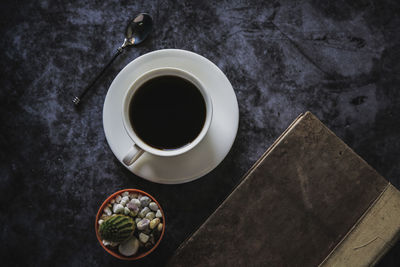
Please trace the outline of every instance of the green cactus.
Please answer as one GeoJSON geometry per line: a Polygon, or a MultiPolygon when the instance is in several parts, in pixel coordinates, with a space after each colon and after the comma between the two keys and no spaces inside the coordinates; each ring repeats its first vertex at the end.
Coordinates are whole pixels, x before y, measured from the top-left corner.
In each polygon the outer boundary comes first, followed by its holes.
{"type": "Polygon", "coordinates": [[[100,225],[99,232],[102,239],[113,242],[121,242],[126,240],[132,236],[135,230],[135,224],[132,218],[128,216],[122,215],[116,215],[108,218],[100,225]]]}

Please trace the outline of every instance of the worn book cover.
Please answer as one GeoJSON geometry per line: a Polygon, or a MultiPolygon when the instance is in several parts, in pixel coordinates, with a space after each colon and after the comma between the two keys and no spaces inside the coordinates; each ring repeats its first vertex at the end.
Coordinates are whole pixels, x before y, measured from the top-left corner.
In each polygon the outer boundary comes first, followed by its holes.
{"type": "Polygon", "coordinates": [[[252,167],[241,182],[227,198],[196,232],[179,247],[169,262],[169,266],[356,266],[366,266],[375,264],[380,256],[394,244],[400,234],[400,193],[314,116],[309,112],[299,116],[252,167]]]}

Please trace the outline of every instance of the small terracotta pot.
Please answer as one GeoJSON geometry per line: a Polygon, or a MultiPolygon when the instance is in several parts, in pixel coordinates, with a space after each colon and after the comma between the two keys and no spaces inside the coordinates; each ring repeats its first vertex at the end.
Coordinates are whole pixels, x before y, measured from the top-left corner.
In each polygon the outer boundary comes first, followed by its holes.
{"type": "Polygon", "coordinates": [[[143,191],[136,189],[124,189],[119,191],[118,191],[109,196],[102,204],[97,213],[96,219],[95,222],[95,230],[97,238],[100,244],[108,253],[117,258],[123,260],[136,260],[144,257],[151,253],[153,251],[154,251],[161,241],[164,235],[165,229],[165,215],[160,205],[154,197],[147,193],[143,191]],[[129,257],[124,256],[106,247],[103,243],[98,231],[98,222],[102,214],[104,209],[109,202],[119,194],[121,194],[124,192],[139,193],[145,196],[148,196],[151,200],[157,204],[162,214],[163,223],[163,227],[162,232],[158,240],[152,248],[146,252],[129,257]]]}

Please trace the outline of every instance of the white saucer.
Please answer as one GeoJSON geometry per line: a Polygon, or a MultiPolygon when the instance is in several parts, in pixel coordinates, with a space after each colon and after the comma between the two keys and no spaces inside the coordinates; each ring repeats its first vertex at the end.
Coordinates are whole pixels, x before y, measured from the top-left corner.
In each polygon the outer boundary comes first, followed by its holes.
{"type": "Polygon", "coordinates": [[[103,122],[106,139],[112,151],[121,163],[123,158],[133,143],[124,129],[121,112],[123,96],[135,79],[145,72],[159,67],[173,67],[185,70],[196,76],[209,91],[213,104],[213,118],[208,132],[204,138],[195,148],[179,156],[167,157],[156,156],[145,152],[134,164],[127,168],[136,175],[153,182],[167,184],[177,184],[191,181],[203,176],[218,166],[228,153],[235,139],[238,127],[239,114],[236,96],[230,82],[221,70],[209,60],[195,53],[183,50],[173,49],[166,49],[151,52],[137,58],[130,63],[116,76],[107,93],[103,109],[103,122]]]}

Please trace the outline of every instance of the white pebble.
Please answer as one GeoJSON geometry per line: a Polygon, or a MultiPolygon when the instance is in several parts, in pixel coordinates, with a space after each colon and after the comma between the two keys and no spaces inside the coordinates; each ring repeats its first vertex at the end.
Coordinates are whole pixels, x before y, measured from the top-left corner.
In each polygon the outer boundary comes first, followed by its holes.
{"type": "Polygon", "coordinates": [[[157,211],[155,215],[157,218],[161,218],[162,216],[162,214],[160,210],[157,210],[157,211]]]}
{"type": "Polygon", "coordinates": [[[136,218],[135,221],[137,225],[142,219],[140,218],[136,218]]]}
{"type": "Polygon", "coordinates": [[[139,210],[139,208],[135,205],[130,202],[129,202],[126,207],[133,212],[131,213],[135,215],[132,216],[136,216],[138,214],[139,210]]]}
{"type": "Polygon", "coordinates": [[[120,204],[124,206],[129,202],[129,196],[126,196],[122,197],[120,204]]]}
{"type": "Polygon", "coordinates": [[[155,213],[154,212],[150,212],[146,214],[145,218],[150,219],[148,220],[153,220],[155,217],[155,213]]]}
{"type": "Polygon", "coordinates": [[[159,209],[157,204],[154,202],[150,202],[149,204],[149,208],[154,211],[157,211],[159,209]]]}
{"type": "Polygon", "coordinates": [[[147,214],[148,212],[149,214],[150,210],[148,207],[145,207],[140,211],[139,216],[139,217],[144,218],[147,214]]]}
{"type": "Polygon", "coordinates": [[[125,207],[124,208],[124,214],[127,215],[131,213],[129,212],[131,212],[129,208],[125,207]]]}
{"type": "Polygon", "coordinates": [[[157,227],[158,232],[159,231],[162,231],[163,227],[163,224],[161,223],[159,223],[157,227]]]}
{"type": "Polygon", "coordinates": [[[121,203],[120,202],[122,198],[120,195],[117,195],[116,199],[115,197],[115,202],[117,203],[121,203]]]}
{"type": "Polygon", "coordinates": [[[150,229],[154,229],[156,227],[158,227],[156,226],[160,223],[160,219],[158,218],[156,218],[152,220],[151,221],[149,225],[150,229]]]}
{"type": "Polygon", "coordinates": [[[137,250],[138,252],[140,242],[139,241],[136,237],[133,237],[124,242],[119,245],[118,249],[121,254],[125,256],[131,256],[137,253],[137,250]]]}
{"type": "Polygon", "coordinates": [[[149,220],[145,218],[146,219],[143,219],[137,223],[137,227],[139,231],[143,231],[143,230],[147,229],[150,223],[150,220],[149,220]]]}
{"type": "Polygon", "coordinates": [[[142,206],[141,205],[140,201],[139,200],[139,199],[134,198],[130,200],[130,204],[131,203],[137,206],[138,207],[142,206]]]}
{"type": "Polygon", "coordinates": [[[130,211],[130,216],[135,217],[137,216],[138,212],[139,211],[132,210],[128,208],[128,209],[132,211],[130,211]]]}
{"type": "Polygon", "coordinates": [[[100,225],[105,221],[101,219],[100,219],[98,222],[99,226],[100,225]]]}
{"type": "Polygon", "coordinates": [[[131,199],[136,198],[137,198],[138,194],[136,193],[130,193],[129,196],[131,199]]]}
{"type": "Polygon", "coordinates": [[[113,208],[113,212],[116,214],[117,213],[121,213],[125,210],[124,209],[123,205],[119,204],[114,204],[113,208]]]}
{"type": "Polygon", "coordinates": [[[149,240],[149,236],[143,233],[140,233],[139,236],[139,240],[143,243],[145,243],[149,240]]]}
{"type": "Polygon", "coordinates": [[[109,202],[112,204],[116,203],[115,202],[115,199],[113,199],[109,202]]]}
{"type": "Polygon", "coordinates": [[[108,240],[102,240],[102,243],[106,246],[116,247],[116,246],[120,244],[116,242],[106,241],[108,240]]]}
{"type": "Polygon", "coordinates": [[[125,192],[123,192],[122,194],[123,198],[125,196],[129,196],[129,192],[127,191],[125,192]]]}
{"type": "Polygon", "coordinates": [[[109,216],[113,213],[112,212],[111,209],[108,207],[107,206],[104,210],[104,211],[108,217],[109,216]]]}
{"type": "Polygon", "coordinates": [[[139,199],[141,203],[142,207],[144,207],[148,205],[151,201],[151,199],[149,197],[145,196],[144,196],[139,199]]]}
{"type": "Polygon", "coordinates": [[[129,216],[134,217],[136,217],[137,213],[133,212],[135,211],[130,211],[129,216]]]}

